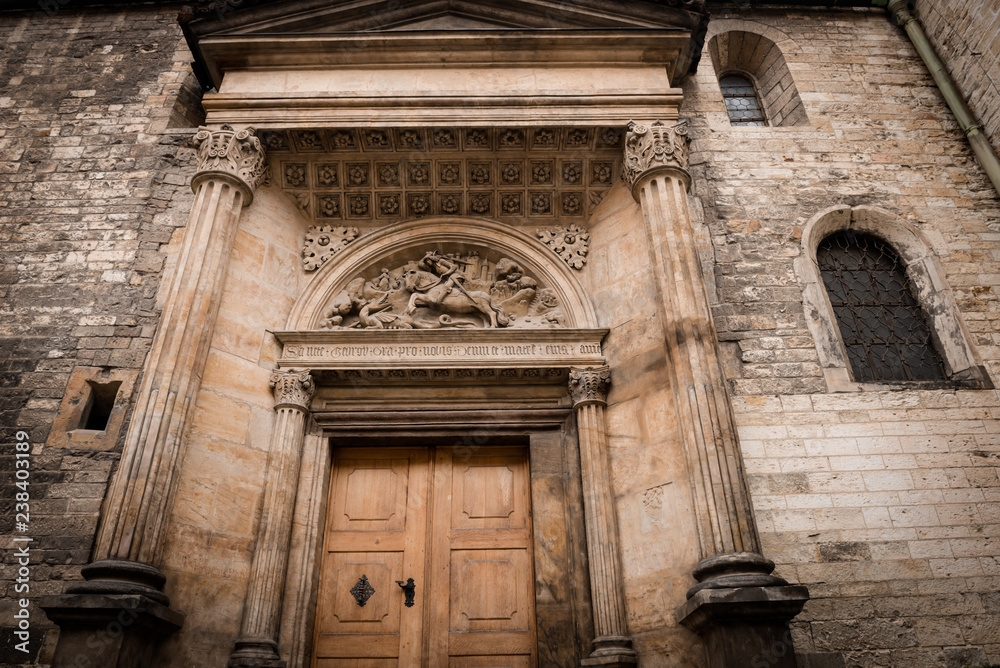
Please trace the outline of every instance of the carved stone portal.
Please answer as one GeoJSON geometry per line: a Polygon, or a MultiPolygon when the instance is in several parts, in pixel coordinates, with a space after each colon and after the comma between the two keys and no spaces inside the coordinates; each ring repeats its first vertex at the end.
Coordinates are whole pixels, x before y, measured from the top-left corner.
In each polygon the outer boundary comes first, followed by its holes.
{"type": "Polygon", "coordinates": [[[475,252],[467,253],[427,250],[408,254],[415,259],[400,258],[401,263],[370,270],[350,281],[329,304],[322,327],[332,329],[548,328],[564,326],[564,315],[555,291],[539,284],[535,278],[527,275],[521,264],[509,258],[497,256],[495,260],[475,252]]]}

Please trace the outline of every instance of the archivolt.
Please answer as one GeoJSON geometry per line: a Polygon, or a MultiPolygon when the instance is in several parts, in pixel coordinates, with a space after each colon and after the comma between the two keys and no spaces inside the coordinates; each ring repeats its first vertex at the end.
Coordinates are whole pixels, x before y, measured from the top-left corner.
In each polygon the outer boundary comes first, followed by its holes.
{"type": "Polygon", "coordinates": [[[518,230],[488,219],[431,217],[408,221],[377,230],[359,238],[325,264],[309,282],[293,308],[286,324],[286,330],[316,330],[324,316],[324,310],[333,298],[349,281],[385,258],[410,248],[443,245],[462,245],[469,249],[484,248],[503,254],[518,262],[544,285],[556,292],[566,318],[566,326],[572,328],[597,328],[598,324],[593,306],[570,268],[542,243],[518,230]]]}

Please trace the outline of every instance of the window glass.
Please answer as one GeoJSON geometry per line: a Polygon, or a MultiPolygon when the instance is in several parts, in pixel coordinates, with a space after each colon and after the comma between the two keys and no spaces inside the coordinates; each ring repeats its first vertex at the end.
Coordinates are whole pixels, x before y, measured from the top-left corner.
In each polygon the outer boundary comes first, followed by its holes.
{"type": "Polygon", "coordinates": [[[741,126],[766,126],[766,120],[761,106],[752,82],[744,76],[730,74],[723,76],[720,80],[720,85],[726,106],[732,125],[741,126]]]}
{"type": "Polygon", "coordinates": [[[945,379],[943,363],[932,342],[931,333],[924,312],[914,295],[902,261],[890,245],[874,236],[845,229],[822,240],[817,250],[817,261],[846,349],[855,381],[867,382],[945,379]]]}

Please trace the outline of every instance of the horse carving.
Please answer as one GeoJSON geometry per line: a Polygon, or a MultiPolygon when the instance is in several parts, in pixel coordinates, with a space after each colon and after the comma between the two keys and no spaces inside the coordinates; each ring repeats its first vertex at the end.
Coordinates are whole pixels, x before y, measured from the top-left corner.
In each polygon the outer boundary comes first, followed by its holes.
{"type": "Polygon", "coordinates": [[[404,286],[411,294],[406,311],[407,314],[413,314],[418,307],[425,307],[444,313],[465,314],[478,312],[488,318],[491,327],[506,327],[510,322],[510,318],[503,308],[494,304],[489,294],[481,291],[469,291],[461,284],[464,277],[458,270],[458,266],[453,261],[435,252],[426,254],[417,266],[428,269],[412,268],[403,273],[404,286]]]}

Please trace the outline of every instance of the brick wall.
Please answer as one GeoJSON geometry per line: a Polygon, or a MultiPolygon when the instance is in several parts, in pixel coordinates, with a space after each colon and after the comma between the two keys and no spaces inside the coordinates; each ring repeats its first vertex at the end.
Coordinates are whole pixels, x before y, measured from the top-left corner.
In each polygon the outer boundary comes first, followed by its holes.
{"type": "MultiPolygon", "coordinates": [[[[0,458],[0,535],[10,535],[13,527],[13,432],[27,430],[33,445],[30,536],[34,537],[30,597],[60,592],[88,560],[100,506],[118,452],[49,448],[43,446],[74,366],[141,368],[157,322],[156,294],[164,259],[159,249],[184,221],[193,153],[183,145],[192,132],[179,127],[194,117],[178,99],[190,100],[197,90],[187,64],[190,59],[175,20],[177,7],[145,7],[116,11],[0,12],[0,313],[0,375],[3,445],[0,458]]],[[[46,616],[33,605],[30,655],[14,651],[9,642],[14,599],[12,550],[4,549],[0,573],[0,664],[45,663],[53,638],[46,616]]]]}
{"type": "Polygon", "coordinates": [[[999,203],[925,68],[903,33],[888,21],[883,11],[741,11],[738,16],[715,11],[714,27],[764,33],[782,49],[809,118],[808,126],[736,129],[729,124],[709,57],[685,86],[684,112],[692,126],[693,205],[713,238],[716,320],[735,397],[736,418],[765,553],[777,562],[780,575],[809,586],[813,597],[793,627],[802,666],[848,665],[976,666],[1000,660],[998,537],[1000,533],[1000,486],[996,466],[1000,442],[1000,397],[995,391],[914,390],[829,393],[803,312],[802,289],[793,269],[804,224],[831,205],[874,205],[906,219],[943,249],[939,257],[980,361],[999,379],[999,203]]]}
{"type": "Polygon", "coordinates": [[[930,40],[978,119],[981,123],[995,150],[1000,150],[1000,4],[994,0],[959,2],[944,0],[916,0],[916,14],[921,21],[930,40]]]}

